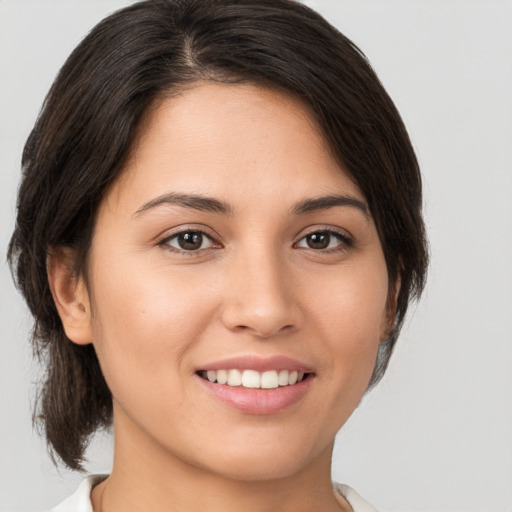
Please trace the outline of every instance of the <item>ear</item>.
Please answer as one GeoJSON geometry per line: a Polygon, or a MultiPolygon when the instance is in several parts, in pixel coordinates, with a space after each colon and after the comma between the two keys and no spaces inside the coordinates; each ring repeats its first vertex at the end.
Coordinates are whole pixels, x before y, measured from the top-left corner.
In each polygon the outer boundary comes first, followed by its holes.
{"type": "Polygon", "coordinates": [[[74,268],[75,264],[75,251],[68,247],[57,247],[50,249],[47,261],[47,271],[50,289],[67,337],[76,344],[84,345],[92,343],[93,338],[92,333],[90,300],[83,278],[76,275],[74,268]]]}
{"type": "Polygon", "coordinates": [[[390,283],[389,287],[385,313],[383,319],[381,331],[381,342],[387,341],[391,335],[395,327],[398,297],[401,287],[401,280],[399,276],[394,283],[390,283]]]}

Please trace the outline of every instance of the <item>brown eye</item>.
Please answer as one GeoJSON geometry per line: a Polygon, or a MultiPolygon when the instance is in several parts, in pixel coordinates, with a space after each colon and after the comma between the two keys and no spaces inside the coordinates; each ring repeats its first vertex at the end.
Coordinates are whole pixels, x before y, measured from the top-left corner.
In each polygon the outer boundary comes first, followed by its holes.
{"type": "Polygon", "coordinates": [[[329,245],[331,237],[331,233],[322,232],[318,233],[314,233],[306,236],[306,242],[309,248],[314,249],[326,249],[329,245]]]}
{"type": "Polygon", "coordinates": [[[202,244],[203,240],[202,233],[198,232],[189,232],[178,235],[177,240],[178,244],[182,249],[187,250],[196,250],[200,248],[202,244]]]}
{"type": "Polygon", "coordinates": [[[165,239],[160,244],[169,246],[174,250],[191,252],[209,248],[213,246],[213,240],[207,235],[200,231],[188,230],[190,231],[183,231],[165,239]]]}
{"type": "Polygon", "coordinates": [[[321,250],[340,249],[352,246],[352,242],[350,238],[338,232],[327,230],[313,232],[303,237],[296,245],[296,247],[305,248],[315,250],[321,250]]]}

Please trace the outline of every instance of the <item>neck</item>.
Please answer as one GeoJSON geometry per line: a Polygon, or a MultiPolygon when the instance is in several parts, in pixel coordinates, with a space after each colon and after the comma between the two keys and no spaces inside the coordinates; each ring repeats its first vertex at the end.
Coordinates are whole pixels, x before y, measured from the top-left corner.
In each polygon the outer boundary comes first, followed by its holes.
{"type": "Polygon", "coordinates": [[[328,446],[305,467],[294,473],[269,479],[242,480],[232,476],[219,474],[185,461],[167,452],[160,445],[155,445],[144,436],[116,429],[113,472],[107,479],[95,488],[92,494],[93,509],[97,512],[140,512],[149,510],[156,512],[207,510],[211,512],[224,512],[228,510],[242,510],[246,512],[290,512],[300,510],[321,510],[327,512],[351,511],[349,504],[336,500],[332,488],[330,471],[333,442],[328,446]]]}

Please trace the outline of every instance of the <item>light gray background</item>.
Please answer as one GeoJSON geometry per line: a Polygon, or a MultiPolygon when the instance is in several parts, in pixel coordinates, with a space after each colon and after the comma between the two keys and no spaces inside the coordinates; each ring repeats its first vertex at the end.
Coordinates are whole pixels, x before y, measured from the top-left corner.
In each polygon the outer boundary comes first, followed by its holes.
{"type": "MultiPolygon", "coordinates": [[[[338,437],[333,466],[334,479],[350,484],[381,509],[397,512],[485,512],[512,511],[512,30],[512,2],[508,0],[320,0],[309,2],[365,51],[405,119],[424,172],[426,215],[432,249],[432,265],[426,294],[406,326],[387,376],[377,389],[367,397],[338,437]]],[[[131,2],[116,0],[0,0],[0,248],[3,255],[12,229],[21,150],[51,81],[71,50],[95,23],[112,10],[131,2]]],[[[30,322],[23,303],[13,287],[6,264],[0,264],[0,321],[2,332],[0,360],[1,407],[0,454],[0,511],[9,512],[43,511],[74,490],[81,476],[52,468],[43,444],[32,431],[30,408],[36,371],[27,341],[30,322]]],[[[91,446],[89,471],[109,471],[110,440],[102,436],[91,446]]]]}

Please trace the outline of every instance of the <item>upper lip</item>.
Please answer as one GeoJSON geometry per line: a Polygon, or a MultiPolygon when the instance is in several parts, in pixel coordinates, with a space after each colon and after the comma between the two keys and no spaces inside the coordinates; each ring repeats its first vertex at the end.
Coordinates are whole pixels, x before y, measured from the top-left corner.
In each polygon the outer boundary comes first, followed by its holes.
{"type": "Polygon", "coordinates": [[[269,357],[253,356],[236,356],[208,363],[197,369],[206,371],[210,370],[233,369],[244,370],[248,369],[255,370],[260,372],[272,370],[288,370],[309,373],[313,372],[312,367],[302,362],[287,356],[273,356],[269,357]]]}

